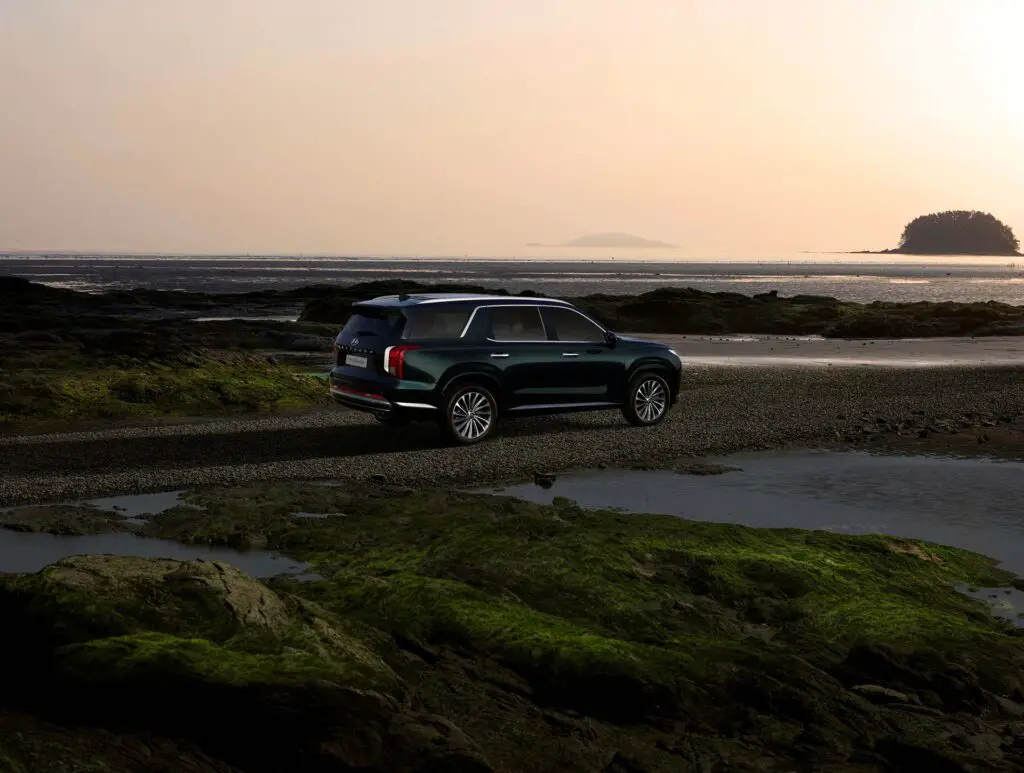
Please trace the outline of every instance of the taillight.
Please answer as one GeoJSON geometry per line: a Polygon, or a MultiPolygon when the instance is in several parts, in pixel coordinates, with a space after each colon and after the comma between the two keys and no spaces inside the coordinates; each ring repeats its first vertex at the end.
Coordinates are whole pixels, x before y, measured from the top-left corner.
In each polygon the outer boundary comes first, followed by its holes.
{"type": "Polygon", "coordinates": [[[404,379],[404,360],[406,352],[421,348],[416,345],[395,345],[387,348],[385,352],[385,363],[387,372],[399,379],[404,379]]]}

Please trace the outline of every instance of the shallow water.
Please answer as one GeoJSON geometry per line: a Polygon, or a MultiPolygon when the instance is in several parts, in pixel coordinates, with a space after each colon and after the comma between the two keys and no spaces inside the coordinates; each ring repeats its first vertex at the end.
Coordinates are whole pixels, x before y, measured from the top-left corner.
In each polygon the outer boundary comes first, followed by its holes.
{"type": "Polygon", "coordinates": [[[127,495],[89,500],[83,504],[94,506],[101,510],[114,511],[131,519],[137,519],[141,516],[159,514],[182,504],[186,491],[182,490],[155,493],[127,495]]]}
{"type": "MultiPolygon", "coordinates": [[[[308,565],[271,551],[257,550],[242,551],[231,548],[181,544],[174,541],[148,538],[128,533],[71,536],[18,532],[0,529],[0,572],[34,572],[61,559],[76,555],[102,554],[153,558],[221,560],[250,575],[263,578],[281,574],[294,574],[303,579],[316,579],[308,565]]],[[[175,490],[145,494],[136,494],[94,499],[79,503],[103,511],[112,511],[124,516],[127,523],[144,523],[147,517],[161,513],[183,504],[186,490],[175,490]]]]}
{"type": "Polygon", "coordinates": [[[108,555],[187,560],[221,560],[252,576],[264,578],[282,574],[294,574],[303,579],[316,579],[309,573],[309,566],[277,553],[257,550],[241,551],[229,548],[181,544],[171,541],[147,538],[122,533],[79,536],[56,536],[51,534],[14,532],[0,529],[0,572],[26,573],[35,572],[59,560],[76,555],[108,555]]]}
{"type": "Polygon", "coordinates": [[[488,490],[546,504],[556,497],[566,497],[585,507],[619,508],[631,512],[663,513],[697,520],[765,527],[791,527],[853,534],[883,533],[964,548],[996,558],[1011,572],[1024,575],[1024,464],[1017,462],[920,456],[892,456],[852,453],[803,451],[756,453],[704,460],[742,469],[720,475],[699,476],[662,471],[592,471],[560,475],[549,489],[529,483],[488,490]]]}
{"type": "Polygon", "coordinates": [[[463,282],[518,292],[529,288],[551,295],[579,296],[591,293],[636,294],[667,286],[756,294],[775,290],[786,296],[801,294],[826,295],[859,302],[937,300],[971,301],[996,300],[1009,303],[1024,303],[1024,269],[1017,258],[983,257],[810,254],[721,258],[693,258],[674,251],[656,251],[655,260],[645,259],[634,250],[552,250],[548,248],[526,248],[513,259],[403,259],[312,256],[129,256],[65,254],[0,256],[0,272],[55,286],[91,292],[139,287],[216,292],[242,292],[340,282],[346,284],[399,277],[427,282],[463,282]]]}
{"type": "Polygon", "coordinates": [[[1006,620],[1018,628],[1024,628],[1024,592],[1010,588],[973,588],[962,585],[957,585],[956,590],[986,604],[993,616],[1006,620]]]}

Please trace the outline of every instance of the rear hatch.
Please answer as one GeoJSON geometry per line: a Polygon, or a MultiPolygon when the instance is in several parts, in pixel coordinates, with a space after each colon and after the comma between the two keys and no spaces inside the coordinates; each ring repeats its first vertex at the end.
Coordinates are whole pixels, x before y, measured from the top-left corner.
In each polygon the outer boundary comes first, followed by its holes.
{"type": "Polygon", "coordinates": [[[399,343],[406,320],[400,308],[365,304],[355,304],[349,319],[335,340],[335,363],[343,375],[358,379],[374,379],[388,375],[384,363],[384,353],[387,347],[399,343]]]}

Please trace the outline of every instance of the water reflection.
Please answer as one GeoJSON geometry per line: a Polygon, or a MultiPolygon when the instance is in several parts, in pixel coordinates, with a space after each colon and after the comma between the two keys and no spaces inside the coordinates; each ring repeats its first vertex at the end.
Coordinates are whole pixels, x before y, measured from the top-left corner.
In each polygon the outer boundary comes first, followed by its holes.
{"type": "Polygon", "coordinates": [[[43,533],[28,533],[0,530],[0,572],[25,573],[35,572],[59,560],[76,555],[109,555],[186,560],[202,559],[223,561],[252,576],[262,578],[283,574],[295,574],[301,579],[319,579],[310,573],[308,565],[271,551],[242,551],[229,548],[200,545],[187,545],[165,540],[151,539],[125,533],[78,536],[59,536],[43,533]]]}
{"type": "Polygon", "coordinates": [[[585,507],[620,508],[629,512],[663,513],[698,520],[755,526],[818,529],[851,534],[884,533],[960,547],[994,557],[1015,573],[1024,574],[1024,463],[1002,461],[919,456],[882,456],[869,453],[806,452],[745,454],[705,461],[739,467],[740,471],[708,476],[684,475],[671,472],[604,470],[562,475],[546,490],[531,483],[503,487],[502,493],[541,503],[550,503],[554,497],[566,497],[585,507]]]}

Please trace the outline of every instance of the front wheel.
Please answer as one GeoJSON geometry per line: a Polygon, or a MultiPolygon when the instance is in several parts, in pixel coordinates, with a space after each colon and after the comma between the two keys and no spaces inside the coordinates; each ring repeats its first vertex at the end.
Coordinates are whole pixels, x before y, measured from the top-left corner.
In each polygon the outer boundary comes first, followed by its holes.
{"type": "Polygon", "coordinates": [[[498,415],[496,401],[490,390],[478,385],[465,385],[457,387],[449,393],[445,402],[445,413],[442,427],[449,438],[460,445],[468,445],[477,443],[487,438],[492,432],[496,424],[498,415]]]}
{"type": "Polygon", "coordinates": [[[661,422],[667,414],[670,397],[670,391],[667,382],[660,376],[653,373],[641,373],[631,381],[627,390],[626,401],[621,410],[623,415],[628,422],[636,426],[652,426],[661,422]]]}

